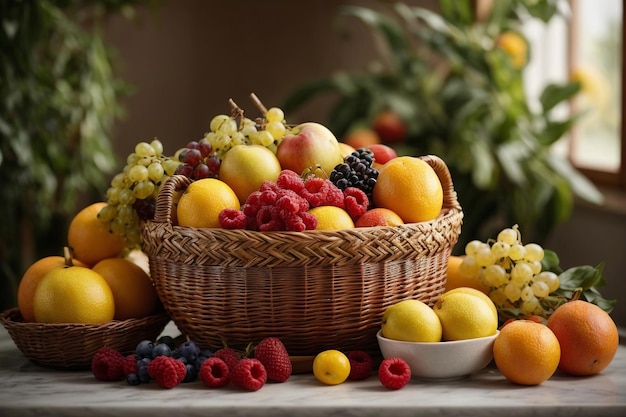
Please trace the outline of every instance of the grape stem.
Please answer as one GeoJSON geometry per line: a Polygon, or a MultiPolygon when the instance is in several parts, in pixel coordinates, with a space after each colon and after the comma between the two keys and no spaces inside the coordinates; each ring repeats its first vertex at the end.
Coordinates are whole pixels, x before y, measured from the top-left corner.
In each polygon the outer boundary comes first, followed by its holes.
{"type": "Polygon", "coordinates": [[[261,112],[264,116],[267,112],[267,108],[264,105],[256,95],[255,93],[250,93],[249,97],[253,103],[261,112]]]}

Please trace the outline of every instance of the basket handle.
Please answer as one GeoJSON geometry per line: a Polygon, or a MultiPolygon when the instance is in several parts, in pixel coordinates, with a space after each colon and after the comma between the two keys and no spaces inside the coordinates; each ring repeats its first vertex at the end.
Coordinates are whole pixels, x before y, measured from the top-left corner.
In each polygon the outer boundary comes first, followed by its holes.
{"type": "Polygon", "coordinates": [[[455,209],[462,210],[457,198],[457,194],[454,188],[450,172],[445,162],[439,157],[435,155],[426,155],[418,157],[426,162],[432,167],[439,178],[443,189],[443,208],[455,209]]]}
{"type": "Polygon", "coordinates": [[[170,177],[166,180],[159,191],[156,203],[155,210],[154,221],[158,223],[173,223],[173,212],[172,212],[174,205],[173,203],[175,194],[184,191],[192,181],[186,176],[177,174],[170,177]]]}

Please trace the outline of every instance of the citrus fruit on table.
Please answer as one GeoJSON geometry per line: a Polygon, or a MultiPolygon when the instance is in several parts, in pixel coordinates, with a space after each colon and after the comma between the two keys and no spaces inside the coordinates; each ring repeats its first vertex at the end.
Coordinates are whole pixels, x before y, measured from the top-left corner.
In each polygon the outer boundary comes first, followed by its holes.
{"type": "Polygon", "coordinates": [[[317,225],[315,230],[340,230],[350,228],[354,228],[355,226],[353,221],[349,214],[344,209],[334,206],[320,206],[309,209],[309,213],[317,218],[317,225]]]}
{"type": "Polygon", "coordinates": [[[331,349],[319,353],[314,357],[312,368],[314,376],[321,382],[328,385],[337,385],[343,383],[349,376],[351,368],[350,362],[347,356],[341,351],[331,349]]]}
{"type": "Polygon", "coordinates": [[[68,230],[68,244],[73,252],[73,257],[90,267],[94,265],[99,261],[103,259],[119,256],[122,254],[125,244],[121,236],[110,231],[107,225],[99,220],[97,216],[101,209],[108,205],[104,202],[96,202],[84,208],[75,215],[70,223],[68,230]]]}
{"type": "MultiPolygon", "coordinates": [[[[19,310],[25,322],[34,322],[35,320],[33,305],[33,298],[36,287],[44,276],[53,269],[64,266],[66,262],[65,258],[61,256],[47,256],[36,261],[28,267],[21,279],[18,287],[17,300],[19,310]]],[[[73,265],[78,266],[86,266],[78,260],[72,260],[73,265]]]]}
{"type": "Polygon", "coordinates": [[[72,266],[55,268],[46,274],[41,280],[34,293],[33,302],[34,313],[36,321],[42,323],[70,323],[99,324],[111,321],[114,317],[115,305],[113,294],[107,282],[101,275],[86,267],[72,266]]]}
{"type": "Polygon", "coordinates": [[[376,185],[373,191],[373,199],[376,206],[390,209],[396,213],[407,223],[430,221],[436,218],[441,211],[443,203],[443,191],[441,183],[434,169],[427,162],[417,157],[401,156],[392,159],[380,167],[376,185]]]}
{"type": "Polygon", "coordinates": [[[522,385],[538,385],[551,377],[557,369],[561,353],[558,339],[546,325],[528,320],[515,320],[503,326],[495,341],[493,348],[495,364],[501,373],[511,382],[522,385]]]}
{"type": "Polygon", "coordinates": [[[431,307],[421,301],[414,299],[406,299],[398,302],[386,308],[383,314],[381,329],[381,334],[386,338],[396,340],[412,342],[437,342],[441,341],[442,335],[442,325],[438,317],[431,307]]]}
{"type": "Polygon", "coordinates": [[[561,345],[561,354],[559,369],[573,375],[591,375],[599,373],[607,367],[613,359],[617,351],[619,343],[619,336],[617,327],[610,315],[596,305],[582,300],[568,301],[556,309],[549,317],[547,325],[555,334],[561,345]]]}
{"type": "Polygon", "coordinates": [[[433,310],[440,319],[443,331],[443,339],[448,341],[469,339],[485,337],[494,335],[497,331],[498,325],[498,319],[497,312],[491,300],[487,301],[479,296],[465,292],[456,292],[442,295],[433,306],[433,310]]]}
{"type": "Polygon", "coordinates": [[[199,180],[193,181],[181,196],[176,209],[178,224],[181,226],[187,226],[199,228],[215,228],[220,227],[219,220],[219,215],[222,210],[226,208],[232,208],[238,210],[240,206],[239,200],[232,188],[222,181],[214,178],[206,178],[199,180]]]}
{"type": "Polygon", "coordinates": [[[115,304],[115,310],[114,319],[119,320],[124,320],[134,318],[143,318],[155,313],[159,301],[157,293],[152,283],[148,274],[139,266],[129,260],[122,258],[108,258],[97,263],[92,270],[100,274],[107,282],[112,291],[115,304]]]}
{"type": "Polygon", "coordinates": [[[221,163],[219,175],[220,179],[230,186],[238,197],[240,204],[243,204],[251,193],[258,190],[262,183],[267,180],[275,183],[281,171],[281,166],[276,156],[272,151],[265,147],[260,145],[236,145],[226,153],[221,163]]]}
{"type": "Polygon", "coordinates": [[[451,255],[448,259],[446,271],[446,277],[445,292],[460,287],[469,287],[480,291],[485,294],[489,294],[489,288],[481,282],[478,274],[471,275],[469,276],[463,273],[460,267],[466,256],[455,256],[451,255]]]}

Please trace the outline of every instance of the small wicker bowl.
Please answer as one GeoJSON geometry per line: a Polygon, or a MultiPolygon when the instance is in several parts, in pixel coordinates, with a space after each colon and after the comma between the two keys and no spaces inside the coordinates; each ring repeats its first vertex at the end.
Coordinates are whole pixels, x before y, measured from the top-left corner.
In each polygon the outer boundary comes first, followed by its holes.
{"type": "Polygon", "coordinates": [[[7,330],[16,345],[26,358],[40,365],[64,369],[86,369],[90,367],[93,355],[103,346],[109,347],[119,351],[124,354],[132,353],[140,341],[145,339],[152,340],[156,339],[170,320],[169,316],[163,312],[140,319],[116,320],[100,325],[78,324],[50,324],[25,322],[18,308],[14,308],[1,313],[0,322],[7,330]]]}

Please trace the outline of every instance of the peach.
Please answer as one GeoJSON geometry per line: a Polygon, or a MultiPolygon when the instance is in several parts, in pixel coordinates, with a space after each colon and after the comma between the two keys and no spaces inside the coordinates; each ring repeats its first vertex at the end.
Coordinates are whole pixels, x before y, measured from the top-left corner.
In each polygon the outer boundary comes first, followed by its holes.
{"type": "Polygon", "coordinates": [[[358,227],[390,226],[396,226],[404,223],[400,216],[393,211],[382,207],[374,208],[367,211],[355,221],[355,226],[358,227]]]}

